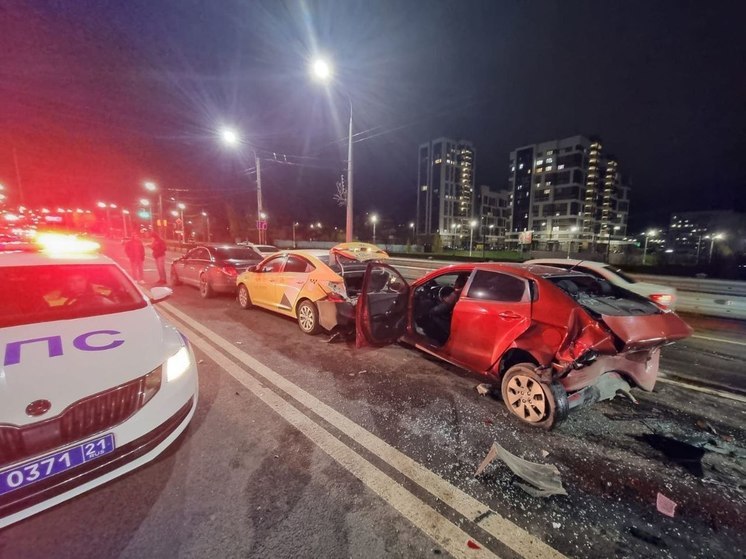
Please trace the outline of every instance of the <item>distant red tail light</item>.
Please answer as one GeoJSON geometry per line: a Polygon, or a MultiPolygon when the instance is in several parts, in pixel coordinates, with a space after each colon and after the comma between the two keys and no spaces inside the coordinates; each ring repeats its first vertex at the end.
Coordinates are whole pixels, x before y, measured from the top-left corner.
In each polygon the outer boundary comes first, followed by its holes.
{"type": "Polygon", "coordinates": [[[653,294],[649,296],[652,301],[660,306],[665,308],[669,307],[673,304],[675,299],[674,295],[670,294],[653,294]]]}
{"type": "Polygon", "coordinates": [[[226,265],[221,268],[221,271],[225,274],[232,277],[236,277],[237,275],[237,271],[235,267],[234,266],[226,265]]]}
{"type": "Polygon", "coordinates": [[[333,292],[328,294],[326,299],[331,302],[340,303],[345,301],[344,297],[337,293],[333,292]]]}

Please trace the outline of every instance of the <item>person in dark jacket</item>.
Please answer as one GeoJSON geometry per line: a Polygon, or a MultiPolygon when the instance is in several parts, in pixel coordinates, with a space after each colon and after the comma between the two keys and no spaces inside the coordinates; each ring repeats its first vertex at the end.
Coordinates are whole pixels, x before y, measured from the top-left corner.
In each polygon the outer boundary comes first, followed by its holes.
{"type": "Polygon", "coordinates": [[[156,284],[159,285],[166,285],[167,281],[165,264],[166,246],[165,242],[157,233],[153,233],[152,238],[151,251],[152,249],[152,255],[156,263],[159,279],[156,284]]]}
{"type": "Polygon", "coordinates": [[[132,236],[125,244],[125,252],[130,262],[132,274],[133,278],[139,283],[143,283],[143,269],[145,254],[144,246],[138,233],[134,232],[132,236]]]}

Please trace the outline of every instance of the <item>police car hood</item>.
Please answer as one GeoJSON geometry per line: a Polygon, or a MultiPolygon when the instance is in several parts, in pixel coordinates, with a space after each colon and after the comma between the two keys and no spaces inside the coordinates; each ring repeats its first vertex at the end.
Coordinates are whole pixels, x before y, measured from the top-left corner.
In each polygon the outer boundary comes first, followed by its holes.
{"type": "Polygon", "coordinates": [[[145,375],[160,365],[184,344],[179,332],[161,318],[151,305],[140,309],[106,315],[10,327],[0,329],[0,424],[24,425],[57,416],[73,403],[83,398],[112,388],[145,375]],[[40,399],[51,401],[51,410],[37,418],[29,417],[25,411],[27,404],[40,399]]]}

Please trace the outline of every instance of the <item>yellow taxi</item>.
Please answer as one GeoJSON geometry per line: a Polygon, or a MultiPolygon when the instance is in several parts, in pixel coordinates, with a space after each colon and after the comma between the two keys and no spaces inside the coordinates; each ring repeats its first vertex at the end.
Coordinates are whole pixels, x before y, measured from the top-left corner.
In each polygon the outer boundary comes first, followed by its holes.
{"type": "Polygon", "coordinates": [[[300,328],[304,333],[313,335],[325,330],[331,332],[336,329],[354,326],[356,302],[368,260],[385,260],[389,256],[377,246],[365,243],[344,243],[329,250],[286,250],[269,256],[237,277],[237,301],[243,309],[261,307],[296,319],[300,328]]]}

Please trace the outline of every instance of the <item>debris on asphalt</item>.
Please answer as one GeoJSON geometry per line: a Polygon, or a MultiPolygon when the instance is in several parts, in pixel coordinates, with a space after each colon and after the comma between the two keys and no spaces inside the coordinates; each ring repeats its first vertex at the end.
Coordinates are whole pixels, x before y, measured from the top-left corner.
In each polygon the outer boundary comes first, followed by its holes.
{"type": "Polygon", "coordinates": [[[667,516],[673,518],[675,514],[675,510],[677,506],[677,503],[670,499],[662,493],[658,492],[656,502],[656,506],[658,511],[667,516]]]}
{"type": "Polygon", "coordinates": [[[483,421],[485,425],[492,425],[494,424],[493,420],[489,419],[484,419],[483,421]]]}
{"type": "Polygon", "coordinates": [[[198,364],[203,364],[204,362],[203,358],[202,360],[201,358],[199,361],[198,359],[198,364]]]}
{"type": "Polygon", "coordinates": [[[481,546],[480,546],[472,540],[471,539],[467,541],[467,546],[472,549],[481,549],[481,546]]]}
{"type": "Polygon", "coordinates": [[[324,339],[320,340],[324,343],[333,343],[339,341],[344,341],[344,337],[342,333],[338,331],[332,334],[329,338],[325,340],[324,339]]]}
{"type": "Polygon", "coordinates": [[[691,474],[699,478],[704,476],[702,461],[705,451],[704,449],[671,437],[655,434],[645,434],[634,437],[638,440],[646,443],[666,456],[669,460],[680,465],[691,474]]]}
{"type": "Polygon", "coordinates": [[[238,345],[242,345],[242,342],[240,341],[236,341],[235,344],[238,345]]]}
{"type": "Polygon", "coordinates": [[[537,497],[545,497],[553,495],[568,495],[561,482],[559,471],[555,465],[549,464],[540,464],[522,459],[512,454],[495,442],[485,458],[475,472],[475,476],[479,476],[495,458],[500,458],[509,468],[513,473],[528,483],[515,482],[519,487],[531,495],[537,497]]]}
{"type": "Polygon", "coordinates": [[[483,396],[489,394],[492,388],[493,387],[489,384],[483,383],[476,385],[476,390],[479,394],[483,396]]]}
{"type": "Polygon", "coordinates": [[[552,525],[554,529],[560,529],[561,527],[561,523],[555,522],[553,522],[552,525]]]}
{"type": "Polygon", "coordinates": [[[660,419],[660,415],[647,414],[637,413],[604,413],[603,415],[607,418],[612,421],[635,421],[652,420],[656,420],[660,419]]]}
{"type": "Polygon", "coordinates": [[[660,537],[646,530],[633,526],[629,527],[629,531],[634,537],[663,549],[666,549],[668,546],[665,541],[660,537]]]}
{"type": "Polygon", "coordinates": [[[548,451],[544,450],[542,450],[541,453],[542,457],[544,458],[548,457],[550,453],[548,451]]]}
{"type": "Polygon", "coordinates": [[[357,374],[362,374],[367,373],[367,370],[362,370],[357,372],[359,373],[357,374]]]}
{"type": "Polygon", "coordinates": [[[698,419],[696,422],[697,427],[701,429],[701,430],[710,431],[713,435],[718,435],[718,434],[714,427],[708,422],[703,419],[698,419]]]}

